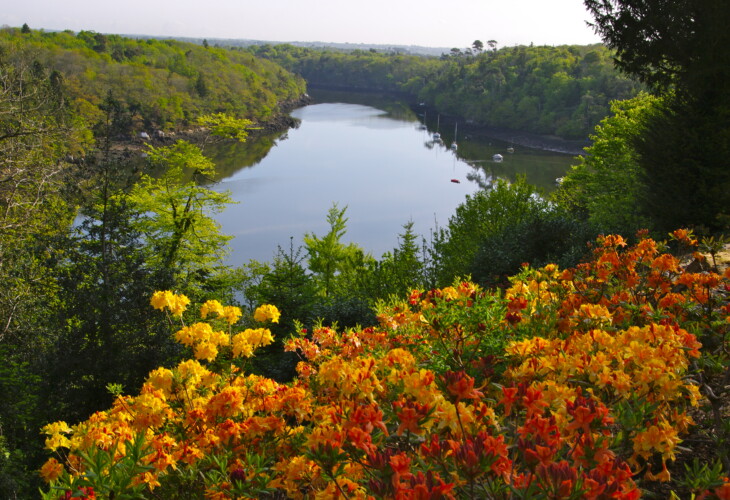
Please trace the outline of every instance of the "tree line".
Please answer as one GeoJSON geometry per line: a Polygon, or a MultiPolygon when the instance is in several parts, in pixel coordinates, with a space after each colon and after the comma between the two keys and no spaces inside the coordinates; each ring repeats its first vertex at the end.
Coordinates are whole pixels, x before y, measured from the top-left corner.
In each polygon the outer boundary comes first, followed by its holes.
{"type": "Polygon", "coordinates": [[[110,121],[113,138],[126,138],[141,131],[175,131],[190,127],[198,115],[214,113],[222,113],[263,123],[276,119],[288,105],[299,100],[306,88],[303,80],[270,61],[253,56],[247,51],[200,45],[172,40],[135,39],[86,31],[47,32],[27,29],[3,28],[0,32],[0,46],[8,58],[26,57],[34,66],[56,73],[56,78],[62,81],[70,106],[87,127],[99,136],[108,132],[106,120],[110,121]]]}
{"type": "Polygon", "coordinates": [[[474,48],[454,49],[440,58],[432,57],[358,50],[348,52],[324,49],[301,48],[290,45],[261,45],[248,48],[256,55],[271,59],[303,77],[312,85],[404,93],[414,100],[427,103],[441,113],[450,114],[485,125],[560,136],[567,139],[584,139],[609,111],[609,101],[633,97],[643,87],[639,82],[618,72],[613,65],[613,52],[601,44],[586,46],[520,46],[497,48],[496,41],[490,40],[488,50],[482,50],[475,40],[474,48]]]}

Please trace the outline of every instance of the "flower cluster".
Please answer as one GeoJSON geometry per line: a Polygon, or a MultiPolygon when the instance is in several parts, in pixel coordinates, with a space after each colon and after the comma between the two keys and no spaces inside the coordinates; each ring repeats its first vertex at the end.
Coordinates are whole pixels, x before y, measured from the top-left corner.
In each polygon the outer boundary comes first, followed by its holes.
{"type": "MultiPolygon", "coordinates": [[[[153,490],[159,498],[191,497],[216,499],[277,497],[304,498],[538,498],[637,499],[641,493],[636,481],[670,480],[669,467],[692,420],[687,411],[701,398],[697,387],[688,375],[702,348],[696,334],[702,329],[724,338],[729,328],[727,294],[730,274],[686,273],[678,259],[659,252],[659,245],[648,238],[629,248],[619,236],[600,239],[593,260],[572,270],[523,268],[506,291],[488,292],[467,281],[434,291],[413,291],[407,299],[379,309],[380,326],[345,332],[323,326],[291,336],[285,348],[300,355],[297,380],[284,384],[246,373],[237,362],[274,340],[265,327],[232,332],[238,313],[211,300],[201,306],[202,321],[180,329],[175,338],[192,348],[194,357],[173,367],[152,370],[138,396],[119,396],[112,407],[73,427],[60,422],[45,427],[47,447],[58,454],[45,463],[41,473],[56,491],[92,491],[99,496],[153,490]],[[228,324],[228,332],[215,330],[220,323],[228,324]]],[[[158,291],[152,305],[182,316],[182,297],[158,291]]],[[[253,316],[258,321],[278,321],[279,313],[273,306],[261,306],[253,316]]],[[[727,499],[730,485],[726,480],[699,494],[727,499]]]]}
{"type": "Polygon", "coordinates": [[[168,290],[169,291],[158,291],[154,293],[151,299],[151,305],[156,309],[162,310],[167,309],[173,314],[173,316],[181,317],[191,301],[185,296],[176,294],[168,290]]]}

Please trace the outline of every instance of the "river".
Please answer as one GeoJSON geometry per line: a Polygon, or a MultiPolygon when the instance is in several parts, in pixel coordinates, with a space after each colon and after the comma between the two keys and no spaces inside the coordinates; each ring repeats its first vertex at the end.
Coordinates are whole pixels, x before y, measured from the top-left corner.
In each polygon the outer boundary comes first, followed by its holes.
{"type": "MultiPolygon", "coordinates": [[[[291,114],[300,121],[299,126],[277,136],[268,136],[237,146],[227,145],[211,153],[221,175],[214,189],[230,191],[235,202],[217,217],[224,233],[233,236],[228,264],[239,265],[251,259],[270,262],[279,245],[288,250],[291,239],[299,247],[306,232],[322,236],[329,231],[325,216],[333,204],[346,208],[347,230],[342,242],[354,242],[377,258],[396,247],[404,225],[412,220],[415,233],[428,238],[435,227],[443,227],[465,197],[481,188],[473,179],[477,176],[488,183],[497,176],[513,181],[518,174],[524,174],[530,182],[548,191],[554,188],[555,178],[562,176],[574,160],[572,155],[532,149],[486,137],[469,134],[459,135],[458,124],[411,109],[402,103],[375,95],[354,98],[336,94],[315,96],[315,103],[296,110],[291,114]],[[437,126],[444,137],[444,143],[434,143],[432,133],[437,126]],[[454,151],[449,148],[456,130],[458,149],[454,151]],[[504,161],[494,162],[492,156],[499,153],[504,161]],[[432,130],[423,129],[424,118],[432,130]]],[[[467,124],[461,124],[462,130],[468,130],[467,124]]]]}

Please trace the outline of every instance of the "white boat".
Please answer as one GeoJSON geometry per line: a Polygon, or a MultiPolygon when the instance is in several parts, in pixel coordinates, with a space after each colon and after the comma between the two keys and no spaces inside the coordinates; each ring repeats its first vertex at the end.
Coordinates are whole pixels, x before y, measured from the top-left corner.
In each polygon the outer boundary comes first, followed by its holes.
{"type": "Polygon", "coordinates": [[[437,130],[433,135],[433,140],[436,142],[441,142],[441,134],[439,133],[440,123],[440,115],[438,115],[437,118],[437,130]]]}
{"type": "Polygon", "coordinates": [[[452,150],[456,151],[458,146],[457,145],[456,139],[457,135],[457,130],[458,124],[455,124],[454,140],[451,145],[451,150],[452,150]]]}
{"type": "Polygon", "coordinates": [[[499,162],[503,161],[503,156],[500,154],[498,153],[493,155],[492,160],[496,162],[499,162]]]}
{"type": "Polygon", "coordinates": [[[426,126],[427,120],[427,114],[425,110],[424,112],[421,116],[423,117],[423,122],[420,122],[419,126],[418,127],[419,130],[427,130],[427,124],[426,126]]]}

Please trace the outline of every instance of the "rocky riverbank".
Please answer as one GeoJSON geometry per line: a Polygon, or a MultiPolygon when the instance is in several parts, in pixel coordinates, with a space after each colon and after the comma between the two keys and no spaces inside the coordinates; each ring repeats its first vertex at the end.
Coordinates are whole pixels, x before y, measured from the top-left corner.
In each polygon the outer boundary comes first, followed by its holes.
{"type": "MultiPolygon", "coordinates": [[[[158,130],[139,132],[136,136],[129,138],[117,138],[113,140],[111,148],[114,153],[124,158],[128,158],[140,152],[146,145],[163,146],[172,144],[178,140],[185,140],[194,144],[203,144],[210,139],[209,130],[203,127],[193,127],[195,128],[182,129],[172,132],[166,132],[158,130]]],[[[308,94],[304,94],[297,99],[280,103],[280,111],[270,119],[263,122],[255,123],[249,130],[249,137],[253,138],[298,127],[298,121],[289,114],[292,110],[310,103],[311,99],[308,94]]]]}
{"type": "Polygon", "coordinates": [[[568,140],[553,136],[546,136],[511,130],[485,126],[471,125],[470,135],[474,136],[481,135],[507,142],[517,145],[537,149],[575,155],[576,156],[585,154],[584,148],[590,145],[590,141],[586,140],[568,140]]]}

